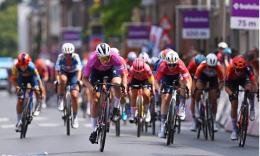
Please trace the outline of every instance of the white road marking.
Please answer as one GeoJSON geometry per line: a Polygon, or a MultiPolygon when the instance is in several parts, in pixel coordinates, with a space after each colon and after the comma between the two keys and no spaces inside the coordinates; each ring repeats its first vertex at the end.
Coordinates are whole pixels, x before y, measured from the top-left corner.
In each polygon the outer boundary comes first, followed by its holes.
{"type": "Polygon", "coordinates": [[[38,126],[41,127],[59,127],[63,125],[64,124],[56,123],[39,123],[38,126]]]}
{"type": "Polygon", "coordinates": [[[15,128],[15,125],[13,124],[4,124],[6,125],[1,125],[0,127],[4,129],[11,128],[15,128]]]}
{"type": "Polygon", "coordinates": [[[10,121],[10,119],[6,117],[0,117],[0,122],[5,122],[10,121]]]}

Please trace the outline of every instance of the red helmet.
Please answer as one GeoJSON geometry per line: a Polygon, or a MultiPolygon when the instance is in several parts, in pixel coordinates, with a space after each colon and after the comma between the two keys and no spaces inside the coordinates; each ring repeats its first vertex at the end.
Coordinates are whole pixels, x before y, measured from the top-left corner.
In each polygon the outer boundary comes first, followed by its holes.
{"type": "Polygon", "coordinates": [[[244,57],[240,55],[241,56],[237,56],[233,58],[233,63],[235,68],[238,69],[242,69],[246,68],[247,64],[247,62],[244,57]]]}
{"type": "Polygon", "coordinates": [[[23,52],[19,54],[18,57],[18,64],[21,65],[28,65],[31,60],[30,56],[26,53],[24,52],[23,52]]]}
{"type": "Polygon", "coordinates": [[[133,67],[134,71],[138,72],[142,72],[144,70],[144,66],[145,64],[143,59],[138,58],[136,59],[135,59],[133,63],[133,67]]]}

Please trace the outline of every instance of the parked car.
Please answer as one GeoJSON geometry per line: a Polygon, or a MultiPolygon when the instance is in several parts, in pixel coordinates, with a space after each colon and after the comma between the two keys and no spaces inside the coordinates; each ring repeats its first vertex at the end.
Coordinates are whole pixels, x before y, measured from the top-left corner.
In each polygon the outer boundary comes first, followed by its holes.
{"type": "Polygon", "coordinates": [[[9,86],[9,82],[8,69],[4,68],[0,68],[0,89],[8,89],[9,86]]]}

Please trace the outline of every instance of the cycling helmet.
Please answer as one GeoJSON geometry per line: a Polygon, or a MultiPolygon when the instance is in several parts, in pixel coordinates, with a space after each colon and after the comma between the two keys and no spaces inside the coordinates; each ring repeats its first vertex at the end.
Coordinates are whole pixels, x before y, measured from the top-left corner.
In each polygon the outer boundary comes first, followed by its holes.
{"type": "Polygon", "coordinates": [[[224,50],[224,54],[229,55],[233,54],[232,53],[232,50],[229,48],[225,48],[224,50]]]}
{"type": "Polygon", "coordinates": [[[116,54],[120,55],[119,50],[117,48],[113,47],[112,49],[111,47],[111,51],[115,52],[116,54]]]}
{"type": "Polygon", "coordinates": [[[166,60],[167,64],[176,64],[179,59],[179,57],[178,53],[172,50],[168,52],[167,52],[165,60],[166,60]]]}
{"type": "Polygon", "coordinates": [[[104,43],[99,43],[101,44],[98,44],[96,48],[96,52],[98,56],[99,57],[103,57],[111,55],[110,54],[110,46],[108,44],[104,43]]]}
{"type": "Polygon", "coordinates": [[[153,65],[157,62],[159,58],[157,57],[152,57],[151,60],[151,65],[153,65]]]}
{"type": "Polygon", "coordinates": [[[242,69],[246,68],[247,64],[247,62],[243,56],[240,55],[235,57],[234,56],[233,61],[234,67],[237,69],[242,69]]]}
{"type": "Polygon", "coordinates": [[[137,58],[137,56],[135,52],[131,51],[132,52],[129,52],[127,56],[128,60],[132,62],[133,61],[137,58]]]}
{"type": "Polygon", "coordinates": [[[146,52],[142,52],[139,54],[139,58],[144,60],[145,62],[149,62],[150,58],[149,60],[149,56],[146,52]]]}
{"type": "Polygon", "coordinates": [[[202,62],[206,60],[206,57],[202,54],[197,54],[195,57],[195,61],[198,66],[201,62],[202,62]]]}
{"type": "Polygon", "coordinates": [[[160,60],[161,59],[165,59],[167,53],[174,50],[171,49],[169,48],[166,49],[162,50],[159,55],[160,60]]]}
{"type": "Polygon", "coordinates": [[[64,43],[62,46],[62,52],[65,54],[71,54],[75,52],[75,46],[71,43],[64,43]]]}
{"type": "Polygon", "coordinates": [[[218,61],[217,56],[213,53],[209,53],[206,57],[206,61],[207,65],[211,67],[215,67],[217,65],[218,61]]]}
{"type": "Polygon", "coordinates": [[[145,63],[143,59],[138,58],[134,60],[133,64],[133,68],[135,72],[141,72],[145,69],[144,68],[145,63]]]}
{"type": "Polygon", "coordinates": [[[18,64],[21,65],[28,65],[30,63],[31,59],[29,55],[30,54],[28,54],[24,52],[23,52],[19,54],[18,57],[18,64]]]}
{"type": "Polygon", "coordinates": [[[218,44],[218,48],[222,48],[223,49],[228,48],[228,47],[227,43],[223,42],[221,42],[218,44]]]}

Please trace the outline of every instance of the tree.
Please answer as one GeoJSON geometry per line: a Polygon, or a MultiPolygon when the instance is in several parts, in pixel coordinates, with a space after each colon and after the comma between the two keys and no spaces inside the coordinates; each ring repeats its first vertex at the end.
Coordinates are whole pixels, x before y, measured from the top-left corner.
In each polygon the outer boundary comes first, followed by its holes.
{"type": "Polygon", "coordinates": [[[110,2],[106,5],[100,6],[98,9],[97,6],[95,6],[91,10],[92,13],[100,12],[101,14],[101,22],[104,26],[105,30],[105,35],[106,37],[117,36],[121,36],[123,32],[122,28],[122,24],[125,22],[127,22],[131,21],[131,17],[133,8],[136,7],[140,5],[141,0],[110,0],[110,2]]]}
{"type": "Polygon", "coordinates": [[[17,5],[12,3],[12,4],[6,6],[0,10],[0,51],[0,55],[3,56],[16,56],[17,52],[17,5]]]}

